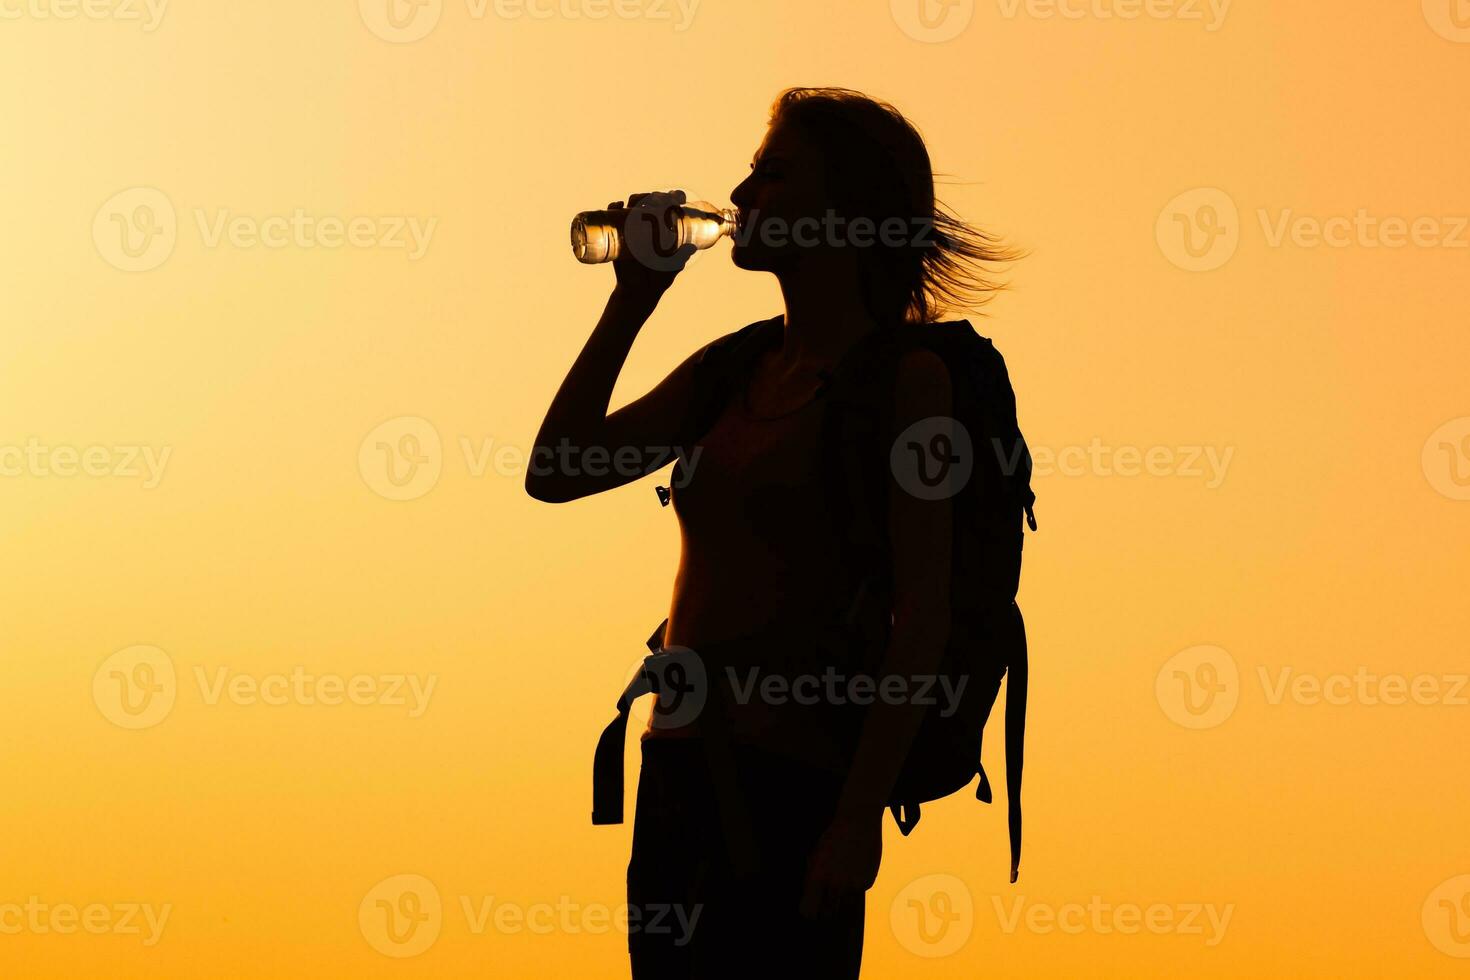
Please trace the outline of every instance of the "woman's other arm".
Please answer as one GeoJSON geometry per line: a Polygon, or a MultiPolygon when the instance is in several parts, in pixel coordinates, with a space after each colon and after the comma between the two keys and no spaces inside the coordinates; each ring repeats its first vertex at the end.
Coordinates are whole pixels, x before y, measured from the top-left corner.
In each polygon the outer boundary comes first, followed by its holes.
{"type": "MultiPolygon", "coordinates": [[[[911,694],[932,689],[914,680],[937,674],[949,638],[952,506],[949,497],[929,501],[910,494],[895,478],[889,482],[889,529],[892,552],[893,624],[874,689],[882,693],[887,677],[899,678],[908,697],[877,697],[865,712],[858,743],[834,819],[812,858],[802,908],[810,916],[821,916],[853,901],[861,901],[863,892],[874,883],[881,855],[882,819],[890,793],[920,727],[927,704],[916,702],[911,694]]],[[[952,407],[951,377],[940,356],[922,348],[905,354],[899,364],[894,396],[895,418],[892,432],[901,433],[912,423],[929,418],[951,419],[952,407]]],[[[932,469],[944,465],[944,461],[921,457],[912,463],[932,469]]]]}

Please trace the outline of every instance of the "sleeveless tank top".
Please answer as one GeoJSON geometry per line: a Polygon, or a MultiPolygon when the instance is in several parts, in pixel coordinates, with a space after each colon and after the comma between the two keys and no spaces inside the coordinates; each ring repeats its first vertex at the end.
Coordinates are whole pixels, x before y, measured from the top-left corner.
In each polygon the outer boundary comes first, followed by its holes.
{"type": "MultiPolygon", "coordinates": [[[[798,646],[804,663],[832,662],[843,657],[838,625],[852,597],[839,557],[839,538],[822,483],[820,439],[826,398],[820,395],[777,417],[756,417],[748,410],[746,385],[737,390],[698,446],[687,485],[671,487],[672,502],[681,527],[681,554],[665,635],[665,645],[691,647],[759,636],[748,652],[758,662],[767,651],[773,661],[798,646]]],[[[839,768],[844,741],[833,720],[841,714],[825,703],[799,704],[796,687],[766,698],[750,682],[770,675],[757,665],[743,665],[734,673],[745,694],[728,713],[731,740],[756,745],[826,768],[839,768]]],[[[652,712],[641,739],[692,737],[693,728],[656,727],[652,712]]],[[[777,328],[771,343],[781,342],[777,328]]]]}

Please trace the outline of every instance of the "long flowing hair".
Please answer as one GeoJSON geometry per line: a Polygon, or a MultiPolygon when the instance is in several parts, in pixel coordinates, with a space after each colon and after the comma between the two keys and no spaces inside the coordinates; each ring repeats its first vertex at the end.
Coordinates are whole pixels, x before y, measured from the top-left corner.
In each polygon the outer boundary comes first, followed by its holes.
{"type": "Polygon", "coordinates": [[[989,266],[1022,258],[1025,253],[955,215],[935,197],[935,177],[927,149],[916,127],[893,106],[850,89],[827,87],[794,87],[781,92],[771,108],[770,124],[790,123],[816,142],[823,156],[827,183],[836,213],[850,222],[865,217],[880,229],[885,221],[901,220],[908,231],[900,238],[879,236],[872,246],[859,250],[866,305],[880,323],[927,323],[958,309],[978,310],[1006,285],[994,277],[989,266]]]}

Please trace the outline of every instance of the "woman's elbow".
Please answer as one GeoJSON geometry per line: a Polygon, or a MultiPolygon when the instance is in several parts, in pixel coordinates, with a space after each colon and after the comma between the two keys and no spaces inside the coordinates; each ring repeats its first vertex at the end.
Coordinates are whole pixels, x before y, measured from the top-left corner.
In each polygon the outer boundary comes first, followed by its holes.
{"type": "Polygon", "coordinates": [[[578,498],[579,495],[569,492],[569,488],[564,481],[549,475],[528,472],[524,482],[524,489],[529,496],[536,500],[547,503],[565,503],[578,498]]]}

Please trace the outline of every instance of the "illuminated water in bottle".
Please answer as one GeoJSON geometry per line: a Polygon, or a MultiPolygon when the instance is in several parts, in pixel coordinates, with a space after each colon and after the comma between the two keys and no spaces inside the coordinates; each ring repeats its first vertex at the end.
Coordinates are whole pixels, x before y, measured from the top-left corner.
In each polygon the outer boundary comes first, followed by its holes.
{"type": "MultiPolygon", "coordinates": [[[[571,227],[571,243],[574,256],[585,265],[614,261],[629,248],[623,225],[629,214],[639,210],[635,208],[583,211],[574,217],[571,227]]],[[[690,243],[698,249],[705,249],[716,243],[721,237],[734,234],[738,227],[738,212],[734,209],[721,209],[708,202],[698,201],[669,207],[673,223],[668,235],[657,235],[658,244],[671,252],[690,243]]],[[[656,232],[651,226],[661,209],[646,209],[649,216],[639,218],[650,223],[647,245],[652,250],[656,232]]]]}

